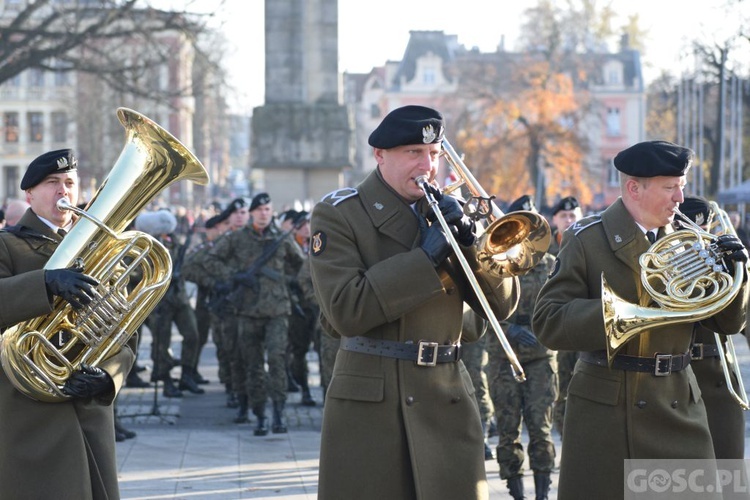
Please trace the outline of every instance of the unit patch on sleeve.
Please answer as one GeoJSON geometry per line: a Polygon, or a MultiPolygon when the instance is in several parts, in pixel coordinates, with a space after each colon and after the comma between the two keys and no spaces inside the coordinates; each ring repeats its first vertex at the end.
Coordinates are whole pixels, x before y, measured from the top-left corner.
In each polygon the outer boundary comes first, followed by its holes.
{"type": "Polygon", "coordinates": [[[311,240],[311,255],[316,256],[320,255],[324,251],[326,246],[327,240],[326,234],[321,231],[318,231],[312,235],[311,240]]]}

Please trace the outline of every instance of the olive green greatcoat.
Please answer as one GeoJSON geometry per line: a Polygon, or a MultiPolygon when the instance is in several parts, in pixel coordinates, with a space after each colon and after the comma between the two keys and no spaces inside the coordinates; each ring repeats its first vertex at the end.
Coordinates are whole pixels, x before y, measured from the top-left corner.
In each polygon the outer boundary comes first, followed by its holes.
{"type": "MultiPolygon", "coordinates": [[[[463,363],[442,363],[432,367],[421,367],[410,361],[339,350],[326,398],[321,440],[319,499],[462,499],[487,498],[482,428],[472,382],[463,363]]],[[[403,342],[424,340],[447,344],[456,342],[461,331],[464,299],[476,307],[475,296],[466,289],[465,276],[450,267],[451,280],[445,290],[439,274],[419,246],[419,225],[413,209],[386,185],[376,169],[358,188],[358,193],[340,201],[347,190],[332,195],[316,205],[312,214],[311,269],[316,296],[321,308],[324,328],[333,335],[357,336],[403,342]]],[[[500,320],[506,318],[516,306],[518,294],[517,279],[500,279],[479,278],[500,320]]],[[[474,263],[473,248],[464,251],[474,263]]],[[[423,203],[418,203],[420,212],[430,208],[423,203]]]]}
{"type": "MultiPolygon", "coordinates": [[[[691,363],[700,388],[706,408],[714,448],[717,459],[743,459],[745,450],[745,415],[739,404],[730,393],[719,356],[711,356],[698,360],[693,360],[691,363]]],[[[713,332],[697,324],[694,342],[712,346],[716,345],[716,340],[713,332]]],[[[733,382],[735,391],[739,392],[736,375],[730,371],[730,378],[733,382]]],[[[744,338],[736,337],[733,342],[744,342],[744,338]]],[[[720,335],[722,342],[726,342],[727,336],[720,335]]]]}
{"type": "MultiPolygon", "coordinates": [[[[121,351],[100,365],[113,379],[116,391],[96,400],[74,400],[58,403],[41,403],[24,396],[12,386],[4,372],[0,373],[0,497],[9,500],[43,499],[48,498],[75,500],[119,498],[112,403],[135,359],[136,336],[134,334],[121,351]]],[[[41,234],[41,238],[20,238],[8,232],[0,232],[0,325],[3,329],[34,317],[49,314],[52,310],[48,297],[42,268],[62,240],[29,209],[18,224],[41,234]]]]}
{"type": "MultiPolygon", "coordinates": [[[[623,493],[623,459],[694,458],[713,458],[714,454],[705,408],[692,367],[661,377],[641,372],[612,370],[578,360],[570,385],[565,420],[558,498],[562,500],[586,498],[619,498],[623,493]]],[[[603,272],[609,285],[616,294],[631,304],[649,304],[649,298],[641,287],[638,257],[649,248],[648,240],[628,212],[621,198],[599,216],[580,220],[565,232],[555,271],[540,291],[533,317],[533,329],[543,343],[552,349],[600,351],[606,348],[601,293],[601,276],[603,272]]],[[[657,353],[684,354],[690,348],[693,322],[651,328],[633,338],[620,350],[621,354],[652,358],[657,353]]],[[[702,322],[716,331],[731,334],[744,328],[748,286],[743,285],[739,296],[721,312],[702,322]]],[[[660,235],[673,232],[671,225],[660,228],[660,235]]]]}

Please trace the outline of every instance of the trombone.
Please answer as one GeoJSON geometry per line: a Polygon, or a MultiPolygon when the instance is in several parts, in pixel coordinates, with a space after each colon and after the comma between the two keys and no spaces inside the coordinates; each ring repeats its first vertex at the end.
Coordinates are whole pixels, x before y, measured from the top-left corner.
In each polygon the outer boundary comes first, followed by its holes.
{"type": "MultiPolygon", "coordinates": [[[[477,272],[486,272],[503,278],[526,273],[537,264],[548,248],[550,240],[550,230],[548,224],[544,218],[532,212],[517,212],[503,216],[502,212],[491,202],[492,198],[487,195],[447,140],[444,139],[442,145],[449,162],[457,174],[472,194],[472,198],[478,201],[475,212],[469,215],[475,219],[482,218],[495,218],[474,244],[478,247],[477,256],[480,267],[477,272]]],[[[515,380],[521,382],[526,380],[524,371],[516,355],[506,337],[475,275],[438,206],[438,201],[429,189],[429,179],[425,176],[420,176],[414,180],[425,194],[426,198],[442,228],[463,271],[478,299],[486,316],[510,362],[515,380]]],[[[455,189],[454,185],[444,190],[444,195],[455,189]]]]}

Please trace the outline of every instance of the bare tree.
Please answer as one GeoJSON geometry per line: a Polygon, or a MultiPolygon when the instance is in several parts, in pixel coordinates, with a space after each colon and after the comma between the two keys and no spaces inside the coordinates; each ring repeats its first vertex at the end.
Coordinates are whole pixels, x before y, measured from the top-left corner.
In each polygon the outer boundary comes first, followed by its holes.
{"type": "MultiPolygon", "coordinates": [[[[202,41],[209,32],[205,17],[184,11],[166,11],[153,8],[138,0],[81,0],[75,1],[37,0],[20,4],[16,12],[7,7],[0,14],[0,83],[10,80],[24,71],[32,68],[56,72],[73,72],[94,74],[115,90],[154,99],[163,99],[170,96],[154,94],[147,84],[147,76],[152,68],[157,68],[169,61],[170,45],[156,41],[161,36],[179,34],[192,43],[196,51],[201,51],[202,41]]],[[[187,95],[192,91],[187,88],[169,88],[171,95],[187,95]]]]}

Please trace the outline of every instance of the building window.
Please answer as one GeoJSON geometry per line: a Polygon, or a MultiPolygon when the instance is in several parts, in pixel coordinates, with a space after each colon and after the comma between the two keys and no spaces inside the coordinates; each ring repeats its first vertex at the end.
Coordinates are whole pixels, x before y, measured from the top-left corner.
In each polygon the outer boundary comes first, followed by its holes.
{"type": "Polygon", "coordinates": [[[17,166],[3,166],[3,171],[5,191],[5,199],[13,198],[17,198],[17,187],[19,184],[19,170],[17,166]]]}
{"type": "Polygon", "coordinates": [[[370,117],[374,119],[380,117],[380,109],[378,105],[373,103],[370,107],[370,117]]]}
{"type": "Polygon", "coordinates": [[[36,87],[40,87],[44,86],[44,72],[39,69],[30,69],[28,75],[29,81],[28,79],[29,86],[36,87]]]}
{"type": "Polygon", "coordinates": [[[5,141],[7,143],[17,143],[19,139],[19,133],[18,112],[5,112],[4,115],[5,141]]]}
{"type": "Polygon", "coordinates": [[[620,112],[619,108],[607,108],[607,136],[613,137],[620,136],[621,134],[620,112]]]}
{"type": "Polygon", "coordinates": [[[30,142],[43,142],[43,117],[42,113],[38,112],[29,112],[28,115],[29,139],[30,142]]]}
{"type": "Polygon", "coordinates": [[[434,68],[424,68],[422,78],[423,84],[428,86],[435,85],[436,81],[436,73],[434,68]]]}
{"type": "Polygon", "coordinates": [[[619,185],[619,172],[614,166],[613,159],[611,159],[607,162],[606,167],[608,174],[608,179],[607,181],[609,186],[615,186],[619,185]]]}
{"type": "Polygon", "coordinates": [[[67,114],[64,112],[53,112],[51,116],[52,120],[52,140],[55,142],[63,142],[67,141],[67,129],[68,123],[67,114]]]}

